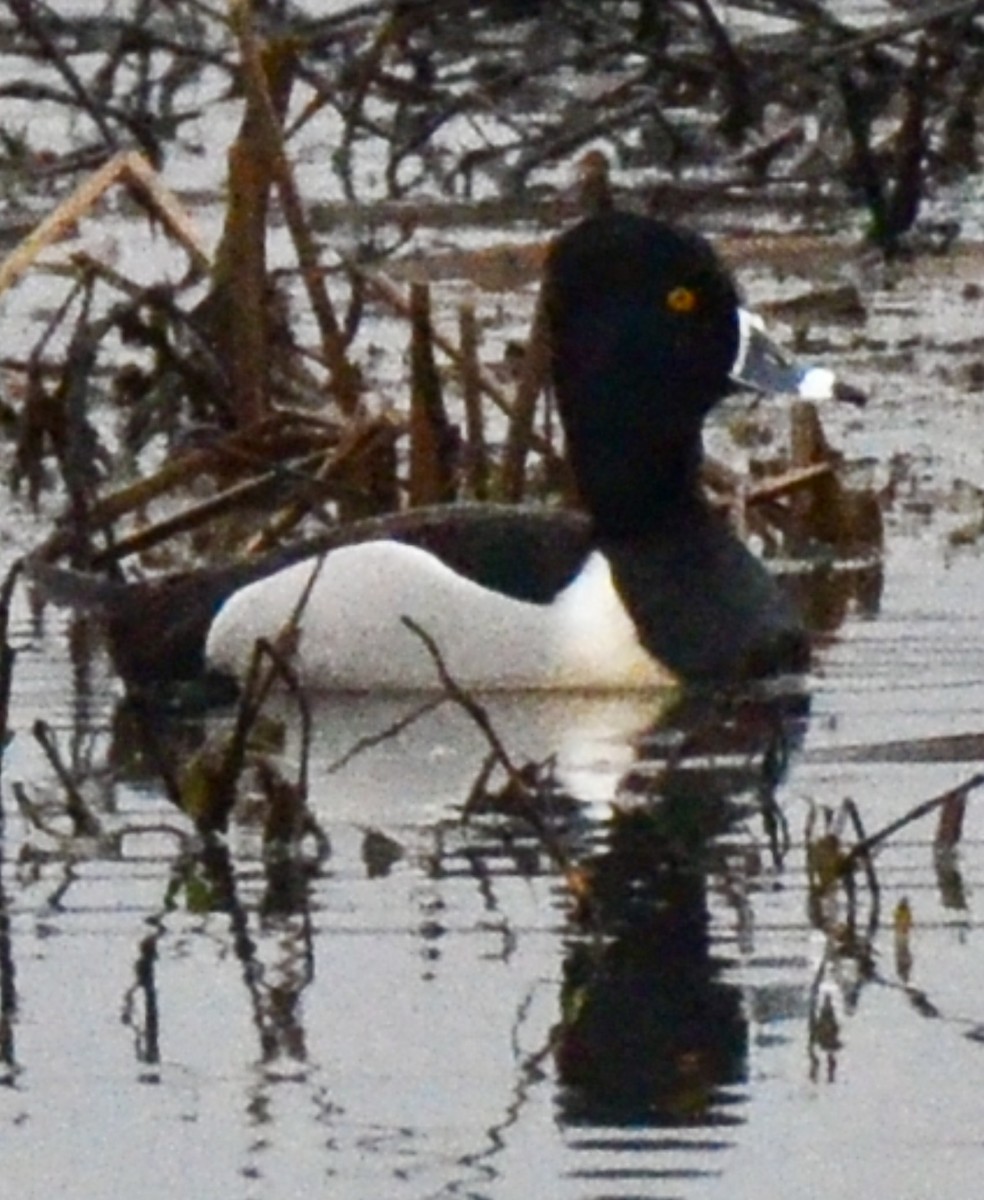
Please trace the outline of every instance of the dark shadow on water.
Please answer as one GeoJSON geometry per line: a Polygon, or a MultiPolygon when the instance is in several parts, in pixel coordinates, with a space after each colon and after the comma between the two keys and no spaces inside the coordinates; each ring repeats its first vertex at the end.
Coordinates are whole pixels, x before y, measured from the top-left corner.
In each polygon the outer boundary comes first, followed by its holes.
{"type": "Polygon", "coordinates": [[[740,990],[722,977],[722,964],[712,952],[708,895],[711,880],[725,869],[721,839],[752,815],[760,821],[761,839],[775,859],[783,857],[784,828],[773,797],[806,722],[809,700],[800,695],[732,703],[708,699],[689,702],[648,739],[648,755],[625,779],[630,802],[614,809],[600,850],[585,864],[585,899],[575,919],[567,945],[555,1055],[561,1089],[558,1102],[562,1120],[570,1126],[708,1127],[732,1125],[742,1120],[739,1089],[747,1074],[748,1026],[740,990]]]}
{"type": "Polygon", "coordinates": [[[12,1086],[15,1082],[18,1072],[16,1053],[15,1028],[17,1004],[16,971],[11,926],[10,903],[3,880],[6,855],[2,812],[0,812],[0,1085],[12,1086]]]}

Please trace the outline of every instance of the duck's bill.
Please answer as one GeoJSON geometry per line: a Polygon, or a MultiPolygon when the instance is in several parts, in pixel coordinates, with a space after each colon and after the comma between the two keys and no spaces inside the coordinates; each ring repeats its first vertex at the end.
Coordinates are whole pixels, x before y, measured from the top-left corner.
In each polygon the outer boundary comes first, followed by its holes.
{"type": "Polygon", "coordinates": [[[820,401],[835,400],[862,406],[867,402],[867,394],[840,380],[830,369],[797,362],[785,353],[765,331],[764,323],[760,317],[741,308],[739,315],[740,340],[738,354],[731,373],[733,381],[741,386],[762,392],[794,395],[807,400],[820,401]]]}

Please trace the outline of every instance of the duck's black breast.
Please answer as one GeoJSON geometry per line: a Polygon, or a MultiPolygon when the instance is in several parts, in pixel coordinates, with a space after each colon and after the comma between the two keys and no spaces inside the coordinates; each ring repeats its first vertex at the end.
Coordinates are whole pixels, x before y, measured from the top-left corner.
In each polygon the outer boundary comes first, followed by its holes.
{"type": "Polygon", "coordinates": [[[775,578],[733,533],[723,518],[696,501],[667,505],[642,539],[609,539],[601,545],[610,563],[615,587],[636,625],[642,644],[652,655],[686,681],[693,683],[739,680],[805,670],[809,666],[810,648],[808,635],[796,609],[775,578]]]}

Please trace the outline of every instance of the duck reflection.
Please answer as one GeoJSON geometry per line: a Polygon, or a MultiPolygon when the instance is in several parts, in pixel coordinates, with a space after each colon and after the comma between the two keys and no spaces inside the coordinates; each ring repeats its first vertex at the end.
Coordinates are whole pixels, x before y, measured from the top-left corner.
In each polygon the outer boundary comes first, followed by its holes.
{"type": "MultiPolygon", "coordinates": [[[[754,820],[762,832],[755,846],[781,861],[787,833],[774,795],[805,732],[810,697],[799,690],[789,694],[685,695],[670,705],[640,696],[483,698],[497,732],[516,755],[558,750],[563,787],[588,804],[569,819],[577,895],[564,948],[561,1016],[553,1040],[563,1120],[572,1125],[709,1125],[738,1119],[733,1090],[746,1078],[749,1032],[741,991],[728,978],[713,951],[710,910],[711,890],[727,880],[728,834],[754,820]],[[616,803],[610,807],[612,763],[621,769],[616,803]],[[592,801],[604,803],[607,819],[600,825],[592,801]]],[[[311,786],[320,810],[373,830],[404,826],[408,803],[446,823],[449,804],[465,802],[484,744],[462,711],[446,703],[393,737],[372,741],[380,729],[399,729],[407,699],[345,697],[319,704],[313,729],[311,786]],[[350,747],[371,744],[371,749],[348,761],[350,747]]],[[[288,856],[268,860],[265,917],[305,925],[311,876],[288,856]]],[[[868,574],[825,578],[815,626],[833,629],[846,612],[873,594],[868,574]]],[[[264,1045],[283,1016],[280,1006],[256,1006],[264,1045]]],[[[288,1019],[275,1041],[283,1048],[304,1044],[288,1019]]],[[[180,722],[186,758],[203,726],[180,722]]],[[[483,839],[483,830],[472,824],[460,837],[483,839]]],[[[127,742],[121,710],[117,748],[127,742]]],[[[537,870],[550,870],[549,855],[540,855],[537,870]]],[[[501,854],[492,834],[487,850],[501,854]]]]}
{"type": "Polygon", "coordinates": [[[604,831],[603,844],[584,864],[583,897],[575,910],[565,958],[560,1021],[555,1042],[562,1116],[569,1124],[638,1125],[721,1124],[731,1119],[727,1089],[745,1080],[749,1029],[739,989],[724,978],[721,963],[712,953],[708,895],[710,881],[725,861],[720,839],[754,810],[762,817],[765,838],[775,855],[782,856],[782,830],[772,795],[802,734],[808,712],[808,697],[798,695],[759,699],[689,701],[651,733],[644,757],[623,781],[624,802],[616,806],[604,831]]]}

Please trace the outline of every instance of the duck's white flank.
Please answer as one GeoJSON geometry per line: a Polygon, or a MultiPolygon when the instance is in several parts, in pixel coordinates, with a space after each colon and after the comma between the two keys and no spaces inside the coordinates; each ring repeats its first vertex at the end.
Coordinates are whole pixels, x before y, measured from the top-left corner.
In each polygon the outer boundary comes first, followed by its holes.
{"type": "Polygon", "coordinates": [[[441,687],[435,666],[421,639],[400,621],[408,615],[434,639],[451,674],[465,688],[484,690],[578,689],[613,690],[666,686],[673,678],[645,652],[613,586],[608,561],[598,552],[593,553],[573,582],[548,606],[519,601],[482,587],[461,576],[423,549],[388,541],[377,541],[334,550],[322,562],[304,561],[236,592],[221,609],[210,630],[206,653],[211,665],[241,677],[247,671],[257,638],[272,639],[289,620],[314,571],[318,573],[300,619],[296,667],[304,685],[319,690],[433,690],[441,687]]]}

